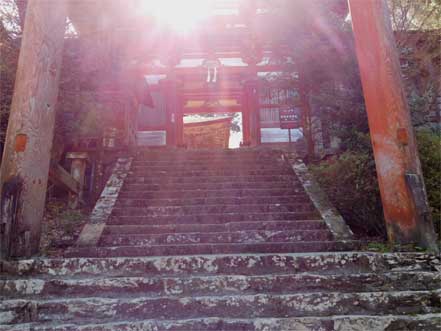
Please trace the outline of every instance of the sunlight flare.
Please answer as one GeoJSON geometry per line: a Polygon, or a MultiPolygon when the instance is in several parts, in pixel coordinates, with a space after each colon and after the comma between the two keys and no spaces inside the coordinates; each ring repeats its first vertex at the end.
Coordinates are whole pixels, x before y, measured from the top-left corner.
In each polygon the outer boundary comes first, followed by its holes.
{"type": "Polygon", "coordinates": [[[194,28],[196,24],[207,18],[212,13],[214,1],[212,0],[183,0],[179,1],[173,0],[163,0],[161,1],[143,1],[141,5],[142,11],[147,14],[155,17],[160,23],[170,27],[179,32],[188,32],[194,28]]]}

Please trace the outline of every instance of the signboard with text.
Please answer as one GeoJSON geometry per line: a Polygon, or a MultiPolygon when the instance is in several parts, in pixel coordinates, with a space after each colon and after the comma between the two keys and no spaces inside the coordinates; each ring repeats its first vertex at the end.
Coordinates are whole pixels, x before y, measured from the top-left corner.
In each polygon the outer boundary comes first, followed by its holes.
{"type": "Polygon", "coordinates": [[[280,128],[283,129],[296,129],[301,127],[302,125],[301,110],[299,107],[289,106],[282,108],[279,111],[280,128]]]}

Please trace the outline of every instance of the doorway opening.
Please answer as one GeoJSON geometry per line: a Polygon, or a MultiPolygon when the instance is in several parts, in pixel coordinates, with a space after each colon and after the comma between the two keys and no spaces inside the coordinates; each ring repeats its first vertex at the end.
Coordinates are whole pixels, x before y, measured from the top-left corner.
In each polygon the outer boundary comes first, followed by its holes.
{"type": "Polygon", "coordinates": [[[242,112],[236,112],[234,113],[214,113],[208,113],[188,114],[183,117],[184,129],[183,133],[185,146],[190,149],[210,148],[225,149],[232,149],[239,148],[243,141],[242,118],[242,112]]]}

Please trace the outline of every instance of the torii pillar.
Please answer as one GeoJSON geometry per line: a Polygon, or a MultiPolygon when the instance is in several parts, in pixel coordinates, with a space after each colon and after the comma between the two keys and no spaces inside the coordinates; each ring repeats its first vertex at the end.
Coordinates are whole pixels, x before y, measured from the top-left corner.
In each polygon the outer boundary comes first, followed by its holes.
{"type": "Polygon", "coordinates": [[[22,257],[38,253],[47,186],[55,119],[55,113],[62,57],[66,19],[66,0],[29,0],[24,27],[15,86],[0,174],[1,206],[1,245],[0,258],[22,257]]]}
{"type": "Polygon", "coordinates": [[[418,152],[409,110],[402,81],[399,58],[391,23],[389,11],[385,0],[348,0],[351,14],[357,54],[368,116],[369,124],[384,212],[389,240],[396,243],[418,243],[426,247],[436,250],[436,241],[426,195],[418,152]]]}

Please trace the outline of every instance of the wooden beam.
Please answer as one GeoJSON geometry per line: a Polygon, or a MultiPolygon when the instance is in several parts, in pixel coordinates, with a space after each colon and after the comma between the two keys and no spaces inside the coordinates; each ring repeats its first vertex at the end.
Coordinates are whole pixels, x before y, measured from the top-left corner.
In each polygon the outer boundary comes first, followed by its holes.
{"type": "MultiPolygon", "coordinates": [[[[219,74],[224,80],[231,76],[236,76],[245,75],[250,71],[248,66],[238,66],[222,66],[219,70],[219,74]]],[[[199,67],[178,67],[174,69],[177,76],[180,77],[186,76],[195,78],[196,77],[206,77],[206,69],[199,67]]],[[[298,68],[294,65],[289,64],[285,65],[266,65],[256,66],[257,72],[264,72],[268,73],[273,72],[296,72],[298,68]]],[[[138,70],[144,74],[149,75],[167,75],[169,69],[167,68],[156,67],[141,65],[138,70]]]]}
{"type": "Polygon", "coordinates": [[[65,170],[61,165],[56,165],[49,168],[49,180],[54,184],[58,186],[66,189],[72,193],[79,195],[81,191],[81,186],[79,182],[73,178],[69,172],[65,170]]]}
{"type": "Polygon", "coordinates": [[[374,152],[379,183],[389,239],[393,242],[404,243],[416,243],[436,250],[435,236],[426,197],[422,172],[408,106],[403,86],[400,68],[399,58],[391,25],[389,11],[385,0],[349,0],[351,14],[357,54],[368,116],[371,136],[374,152]],[[406,181],[406,178],[418,179],[406,181]]]}
{"type": "Polygon", "coordinates": [[[183,113],[186,114],[191,114],[210,113],[231,113],[240,112],[244,109],[243,108],[242,106],[227,106],[211,107],[207,107],[201,106],[203,107],[184,107],[183,109],[183,113]]]}
{"type": "MultiPolygon", "coordinates": [[[[66,2],[62,0],[30,0],[28,5],[15,85],[0,175],[0,191],[8,183],[15,178],[22,183],[22,192],[17,206],[18,210],[13,219],[2,220],[3,226],[9,230],[2,232],[1,241],[12,243],[7,247],[2,245],[0,257],[7,258],[12,256],[20,257],[38,253],[41,229],[41,223],[43,215],[48,177],[55,118],[55,113],[64,40],[66,17],[66,2]],[[17,237],[11,238],[11,233],[15,233],[17,237]]],[[[2,208],[6,202],[2,201],[2,208]]]]}
{"type": "Polygon", "coordinates": [[[224,93],[212,93],[202,94],[198,93],[192,94],[194,93],[187,93],[183,95],[183,102],[185,103],[189,101],[202,101],[211,100],[228,99],[232,99],[239,100],[238,104],[240,100],[242,95],[238,92],[234,92],[228,93],[228,91],[220,91],[224,93]]]}

